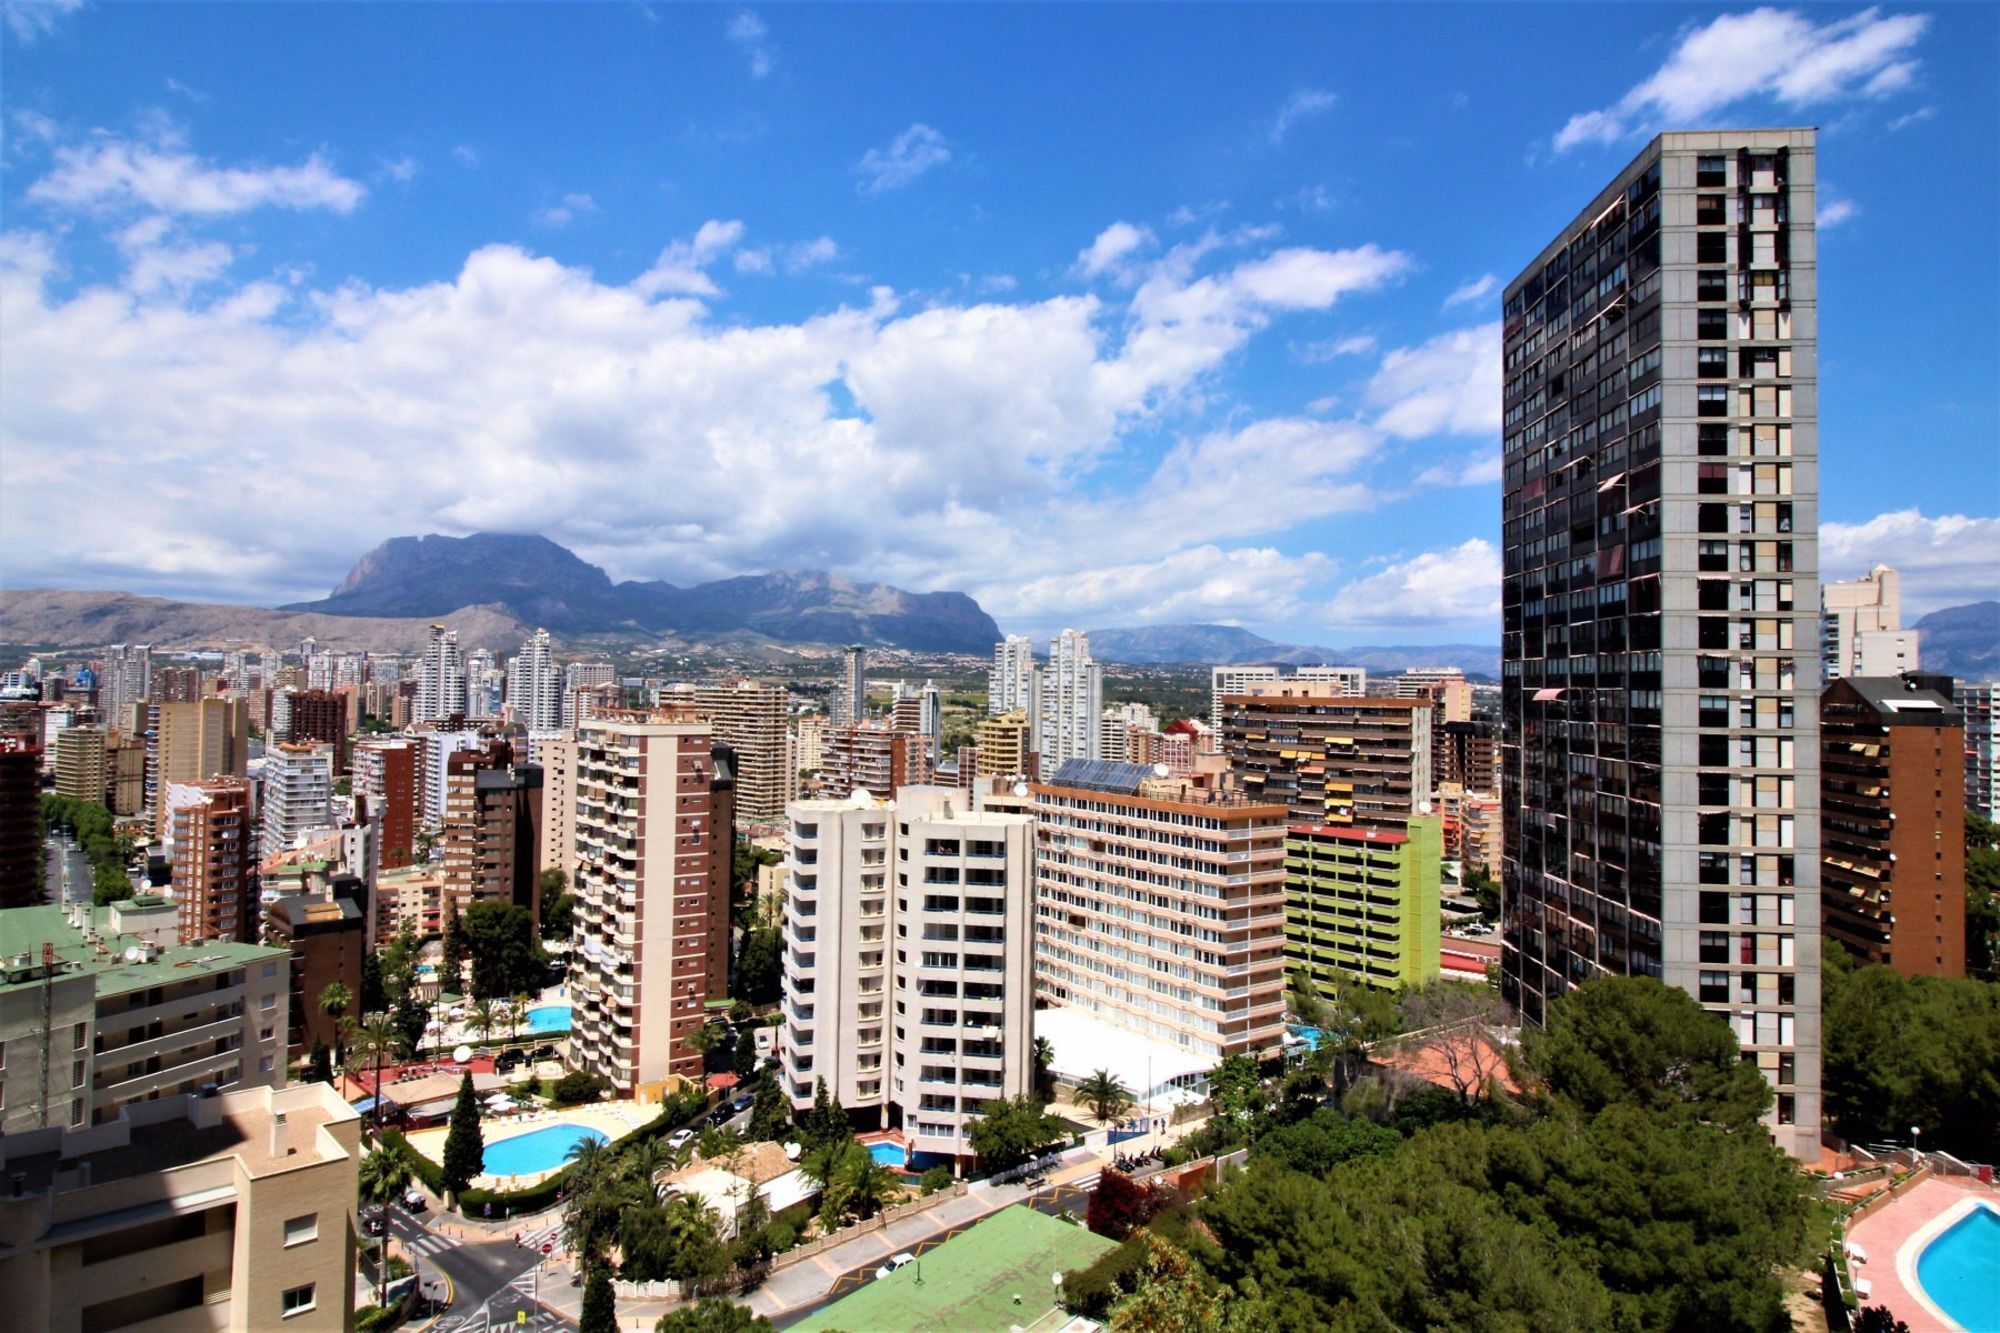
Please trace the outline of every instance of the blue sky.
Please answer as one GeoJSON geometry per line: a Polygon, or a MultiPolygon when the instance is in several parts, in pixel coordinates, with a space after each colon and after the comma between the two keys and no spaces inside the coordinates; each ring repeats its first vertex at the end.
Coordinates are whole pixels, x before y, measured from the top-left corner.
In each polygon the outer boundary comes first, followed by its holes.
{"type": "Polygon", "coordinates": [[[1681,6],[776,7],[8,4],[0,194],[0,581],[260,602],[320,595],[374,542],[406,532],[542,531],[623,577],[693,580],[782,566],[972,592],[1011,630],[1224,620],[1300,642],[1497,640],[1498,290],[1655,129],[1750,123],[1819,125],[1823,564],[1836,577],[1893,562],[1917,613],[2000,587],[1996,102],[2000,9],[1966,6],[1730,10],[1681,6]]]}

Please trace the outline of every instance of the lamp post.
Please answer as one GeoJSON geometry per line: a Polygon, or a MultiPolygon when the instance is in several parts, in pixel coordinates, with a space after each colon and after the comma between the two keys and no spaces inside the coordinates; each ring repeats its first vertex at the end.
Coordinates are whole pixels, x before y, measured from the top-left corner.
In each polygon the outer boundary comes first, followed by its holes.
{"type": "Polygon", "coordinates": [[[1913,1141],[1913,1154],[1921,1159],[1921,1148],[1920,1143],[1921,1127],[1913,1125],[1911,1129],[1913,1141]]]}

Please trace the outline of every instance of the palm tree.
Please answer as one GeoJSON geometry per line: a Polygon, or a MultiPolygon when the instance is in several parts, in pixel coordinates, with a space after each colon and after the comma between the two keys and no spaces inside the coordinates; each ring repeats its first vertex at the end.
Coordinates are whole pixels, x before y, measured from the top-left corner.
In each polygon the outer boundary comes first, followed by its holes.
{"type": "MultiPolygon", "coordinates": [[[[382,1208],[395,1201],[408,1186],[413,1174],[413,1167],[406,1146],[400,1141],[380,1143],[363,1157],[358,1170],[359,1195],[363,1202],[382,1208]]],[[[376,1288],[379,1296],[387,1254],[386,1227],[381,1246],[376,1251],[376,1288]]]]}
{"type": "Polygon", "coordinates": [[[1127,1088],[1107,1069],[1100,1069],[1078,1084],[1076,1094],[1079,1102],[1090,1108],[1096,1120],[1101,1124],[1120,1117],[1133,1105],[1133,1097],[1127,1088]]]}
{"type": "Polygon", "coordinates": [[[847,1196],[846,1207],[862,1220],[872,1217],[884,1207],[901,1199],[904,1192],[899,1174],[879,1162],[865,1150],[860,1150],[849,1156],[847,1170],[847,1196]]]}
{"type": "Polygon", "coordinates": [[[527,1013],[534,1003],[534,997],[523,993],[514,996],[508,1012],[510,1036],[518,1038],[521,1025],[527,1021],[527,1013]]]}
{"type": "Polygon", "coordinates": [[[1034,1041],[1032,1054],[1035,1086],[1045,1100],[1050,1100],[1050,1072],[1055,1056],[1052,1044],[1044,1037],[1037,1037],[1034,1041]]]}
{"type": "Polygon", "coordinates": [[[481,999],[474,1002],[469,1011],[468,1027],[478,1031],[482,1038],[489,1037],[500,1024],[501,1003],[490,999],[481,999]]]}
{"type": "Polygon", "coordinates": [[[397,1057],[404,1044],[404,1035],[387,1014],[369,1014],[355,1034],[350,1050],[351,1055],[365,1064],[372,1062],[374,1072],[373,1089],[375,1101],[375,1130],[379,1135],[383,1102],[382,1066],[397,1057]]]}
{"type": "Polygon", "coordinates": [[[345,1064],[345,1046],[343,1022],[347,1008],[353,1003],[353,994],[343,983],[335,981],[323,988],[318,998],[318,1005],[321,1011],[332,1020],[335,1030],[335,1063],[345,1064]]]}
{"type": "Polygon", "coordinates": [[[688,1033],[684,1039],[689,1048],[702,1057],[704,1074],[706,1072],[708,1055],[722,1040],[724,1030],[720,1025],[705,1024],[688,1033]]]}
{"type": "Polygon", "coordinates": [[[566,1197],[562,1221],[564,1246],[575,1256],[580,1271],[602,1265],[609,1240],[617,1229],[627,1193],[613,1168],[617,1159],[604,1142],[586,1138],[572,1145],[565,1157],[570,1169],[565,1182],[566,1197]]]}

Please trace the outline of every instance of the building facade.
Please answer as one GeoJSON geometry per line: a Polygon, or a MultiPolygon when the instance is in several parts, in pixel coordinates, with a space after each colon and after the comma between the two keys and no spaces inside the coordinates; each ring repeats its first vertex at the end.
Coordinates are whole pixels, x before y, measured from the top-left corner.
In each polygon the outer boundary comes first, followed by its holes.
{"type": "Polygon", "coordinates": [[[1035,704],[1032,696],[1035,659],[1032,640],[1026,636],[1011,635],[995,646],[993,666],[989,669],[987,712],[989,716],[998,716],[1017,711],[1026,714],[1035,704]]]}
{"type": "Polygon", "coordinates": [[[625,1093],[674,1073],[699,1080],[704,1060],[685,1039],[708,1018],[707,1004],[727,994],[730,879],[733,859],[733,754],[715,741],[710,726],[687,715],[634,716],[588,720],[578,731],[575,785],[577,855],[571,985],[574,1004],[569,1058],[575,1067],[601,1075],[625,1093]]]}
{"type": "Polygon", "coordinates": [[[2000,715],[2000,683],[1990,681],[1981,683],[1957,683],[1954,693],[1955,703],[1961,715],[1965,737],[1964,787],[1966,808],[1990,821],[2000,821],[2000,768],[1996,766],[1996,715],[2000,715]]]}
{"type": "Polygon", "coordinates": [[[1888,678],[1919,669],[1919,632],[1902,628],[1899,573],[1886,565],[1877,565],[1859,580],[1824,583],[1821,588],[1821,639],[1823,679],[1828,683],[1849,676],[1888,678]]]}
{"type": "Polygon", "coordinates": [[[737,816],[747,823],[780,823],[785,817],[785,805],[797,792],[797,769],[792,762],[788,730],[791,694],[784,685],[767,685],[745,680],[727,684],[699,686],[693,694],[697,711],[710,719],[716,738],[731,747],[737,755],[737,816]]]}
{"type": "Polygon", "coordinates": [[[172,867],[174,901],[179,912],[179,940],[185,944],[206,940],[253,941],[256,937],[258,886],[256,874],[258,841],[249,783],[245,779],[223,777],[169,788],[168,797],[173,852],[172,867]]]}
{"type": "Polygon", "coordinates": [[[419,792],[419,751],[413,742],[400,738],[357,741],[353,747],[351,789],[354,795],[365,800],[369,817],[380,816],[380,865],[386,869],[400,869],[411,865],[420,807],[419,792]]]}
{"type": "Polygon", "coordinates": [[[1504,994],[1531,1024],[1569,987],[1596,974],[1643,974],[1682,988],[1725,1017],[1777,1093],[1771,1128],[1788,1151],[1817,1156],[1820,1118],[1818,660],[1812,591],[1817,577],[1817,409],[1814,131],[1787,129],[1662,134],[1640,152],[1505,290],[1503,309],[1503,668],[1501,757],[1505,852],[1504,994]]]}
{"type": "Polygon", "coordinates": [[[1287,806],[1296,822],[1365,825],[1395,830],[1426,810],[1432,795],[1432,709],[1429,700],[1350,696],[1340,697],[1294,692],[1319,688],[1286,682],[1267,693],[1225,697],[1221,748],[1238,782],[1255,797],[1287,806]]]}
{"type": "Polygon", "coordinates": [[[1847,676],[1830,684],[1820,701],[1822,926],[1826,938],[1864,963],[1888,964],[1907,976],[1963,976],[1966,960],[1965,849],[1963,807],[1957,782],[1964,748],[1963,720],[1953,704],[1950,677],[1915,674],[1899,677],[1847,676]]]}
{"type": "Polygon", "coordinates": [[[1287,861],[1286,958],[1293,972],[1304,971],[1330,997],[1339,982],[1360,982],[1387,990],[1423,985],[1439,977],[1441,816],[1431,815],[1411,819],[1401,832],[1341,825],[1295,824],[1288,831],[1285,844],[1287,861]]]}
{"type": "Polygon", "coordinates": [[[1035,709],[1031,714],[1032,731],[1031,745],[1037,755],[1041,776],[1049,776],[1070,759],[1092,760],[1102,758],[1102,736],[1103,692],[1101,667],[1092,659],[1087,633],[1066,629],[1051,642],[1048,665],[1037,671],[1034,683],[1035,709]]]}
{"type": "Polygon", "coordinates": [[[440,625],[432,625],[418,670],[418,686],[412,717],[415,722],[435,722],[466,714],[467,708],[467,679],[465,658],[460,648],[457,632],[440,625]]]}
{"type": "Polygon", "coordinates": [[[268,749],[264,755],[260,851],[265,858],[283,851],[309,831],[333,826],[332,809],[335,753],[332,745],[283,743],[268,749]]]}

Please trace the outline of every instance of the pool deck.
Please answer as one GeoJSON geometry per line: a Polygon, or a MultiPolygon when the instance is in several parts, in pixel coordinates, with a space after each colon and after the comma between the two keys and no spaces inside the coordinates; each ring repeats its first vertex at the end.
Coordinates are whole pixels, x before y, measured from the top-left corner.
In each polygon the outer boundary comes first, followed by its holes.
{"type": "MultiPolygon", "coordinates": [[[[623,1102],[616,1102],[532,1110],[524,1115],[481,1119],[485,1143],[490,1146],[518,1136],[560,1124],[576,1124],[598,1131],[613,1143],[658,1117],[658,1106],[623,1102]]],[[[471,1182],[474,1188],[493,1190],[516,1190],[530,1188],[555,1173],[551,1171],[501,1176],[482,1173],[471,1182]]],[[[417,1131],[407,1137],[412,1147],[441,1166],[448,1125],[417,1131]]]]}
{"type": "Polygon", "coordinates": [[[1944,1229],[1946,1213],[1956,1214],[1964,1204],[1981,1199],[2000,1206],[2000,1190],[1963,1177],[1933,1177],[1920,1181],[1911,1191],[1874,1211],[1851,1228],[1846,1239],[1867,1254],[1867,1261],[1850,1260],[1851,1275],[1870,1282],[1870,1292],[1861,1302],[1864,1306],[1885,1305],[1915,1333],[1956,1333],[1960,1326],[1948,1320],[1923,1297],[1915,1279],[1916,1258],[1934,1235],[1944,1229]]]}

